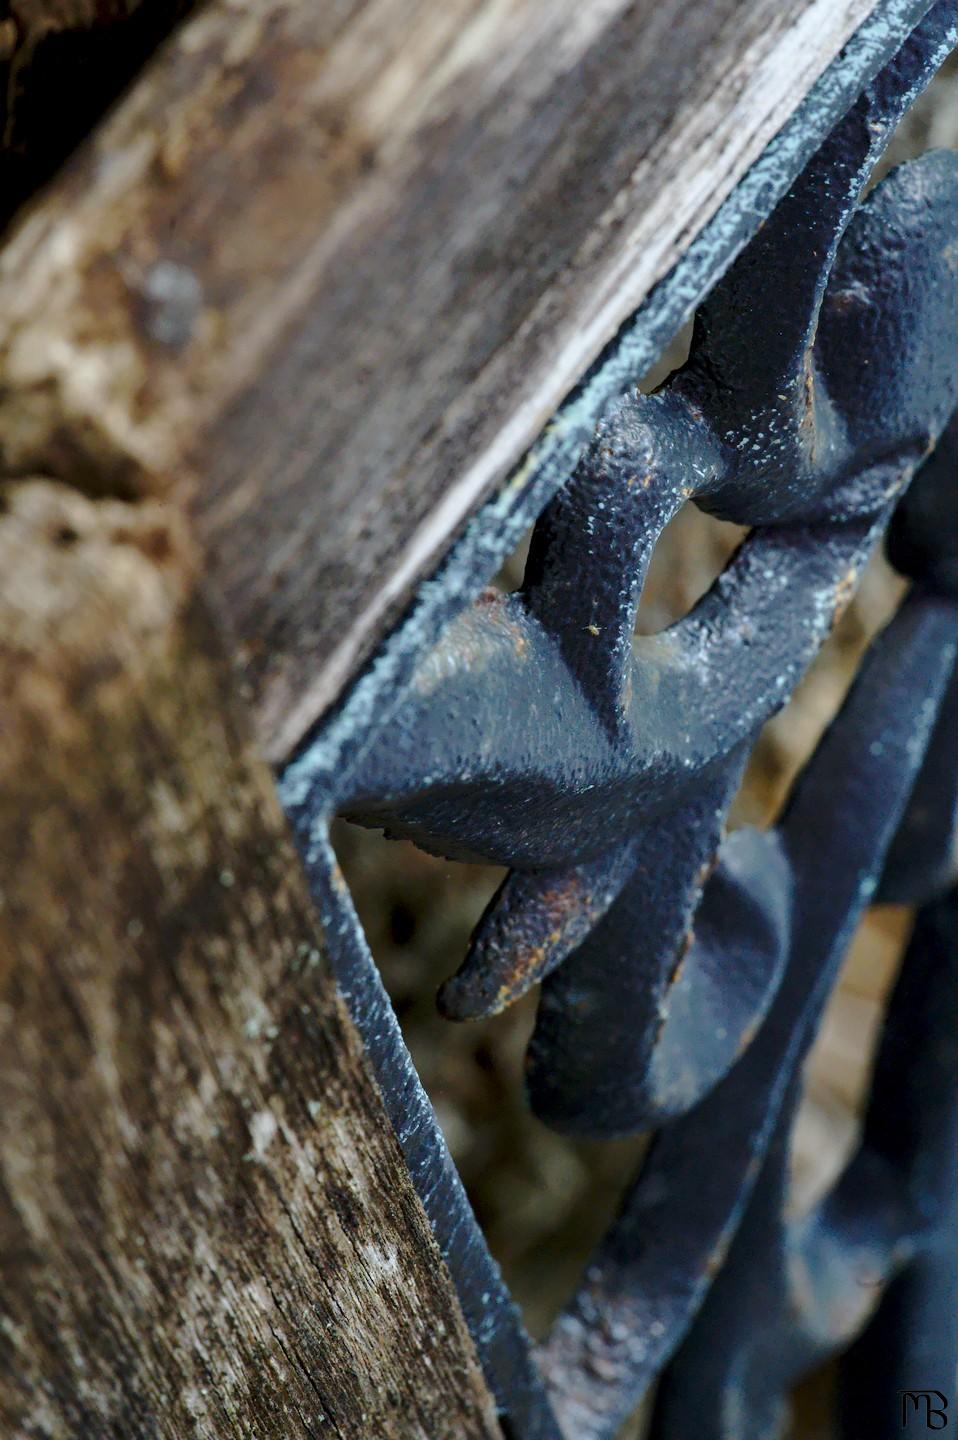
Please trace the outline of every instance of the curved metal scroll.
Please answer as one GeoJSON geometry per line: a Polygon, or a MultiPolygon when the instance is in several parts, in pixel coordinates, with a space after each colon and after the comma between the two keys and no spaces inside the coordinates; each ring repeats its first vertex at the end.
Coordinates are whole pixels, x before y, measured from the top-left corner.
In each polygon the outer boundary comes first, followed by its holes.
{"type": "MultiPolygon", "coordinates": [[[[655,395],[627,394],[605,416],[589,452],[537,522],[523,588],[516,595],[484,594],[420,661],[398,714],[335,781],[338,811],[451,858],[493,860],[511,868],[439,1004],[455,1020],[495,1013],[540,980],[544,985],[527,1067],[530,1101],[541,1118],[571,1134],[600,1137],[659,1130],[640,1177],[539,1358],[563,1432],[580,1440],[610,1436],[666,1365],[654,1426],[659,1438],[775,1435],[788,1385],[808,1366],[853,1339],[891,1282],[875,1331],[848,1359],[849,1386],[876,1346],[888,1352],[897,1319],[936,1290],[923,1256],[944,1243],[955,1263],[957,1222],[933,1164],[958,1115],[955,1055],[935,1015],[955,997],[955,901],[936,898],[953,882],[958,764],[958,541],[954,537],[957,425],[904,504],[898,501],[945,431],[958,400],[958,155],[935,152],[896,170],[862,201],[868,178],[901,114],[958,38],[958,5],[942,2],[840,124],[699,313],[689,362],[655,395]],[[804,1057],[854,927],[880,880],[884,896],[926,904],[893,1004],[861,1150],[833,1191],[810,1216],[786,1218],[787,1141],[804,1057]],[[783,704],[835,623],[897,506],[890,557],[916,583],[881,638],[774,829],[723,834],[724,818],[761,725],[783,704]],[[658,534],[687,500],[752,530],[722,576],[687,617],[656,637],[633,636],[641,590],[658,534]]],[[[539,1416],[527,1433],[554,1434],[550,1410],[525,1372],[539,1416]]]]}

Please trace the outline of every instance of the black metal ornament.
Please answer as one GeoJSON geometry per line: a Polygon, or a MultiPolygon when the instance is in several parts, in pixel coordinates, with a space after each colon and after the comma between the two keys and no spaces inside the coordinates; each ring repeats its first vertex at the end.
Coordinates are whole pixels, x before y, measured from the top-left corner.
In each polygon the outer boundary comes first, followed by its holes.
{"type": "MultiPolygon", "coordinates": [[[[902,166],[861,198],[896,123],[958,38],[958,4],[940,3],[834,130],[699,312],[690,359],[655,395],[626,394],[608,410],[585,457],[539,518],[519,593],[483,592],[417,660],[398,704],[319,793],[308,766],[292,766],[284,785],[334,945],[353,946],[352,918],[323,833],[331,809],[453,859],[488,859],[511,867],[439,1003],[453,1020],[492,1014],[543,982],[528,1062],[528,1097],[540,1118],[568,1133],[599,1138],[657,1130],[641,1174],[535,1364],[427,1117],[427,1102],[396,1056],[387,1002],[373,978],[344,961],[340,978],[375,1052],[413,1175],[463,1293],[464,1308],[515,1435],[609,1438],[664,1370],[653,1426],[658,1440],[775,1436],[792,1381],[878,1318],[845,1363],[846,1397],[878,1353],[905,1385],[933,1383],[907,1371],[914,1349],[899,1332],[938,1329],[943,1365],[958,1361],[954,1299],[958,1222],[952,1182],[958,1067],[950,1032],[956,998],[954,852],[958,798],[958,425],[950,422],[958,404],[958,156],[940,151],[902,166]],[[803,1060],[857,920],[874,895],[924,906],[892,1005],[861,1149],[831,1193],[808,1216],[786,1215],[788,1142],[803,1060]],[[724,832],[725,817],[761,725],[784,704],[832,628],[893,516],[889,557],[914,583],[772,830],[724,832]],[[687,501],[752,530],[708,595],[662,635],[635,637],[635,616],[656,539],[687,501]],[[947,1256],[952,1290],[936,1280],[930,1256],[947,1256]]],[[[895,1406],[874,1414],[868,1436],[893,1432],[895,1406]]]]}

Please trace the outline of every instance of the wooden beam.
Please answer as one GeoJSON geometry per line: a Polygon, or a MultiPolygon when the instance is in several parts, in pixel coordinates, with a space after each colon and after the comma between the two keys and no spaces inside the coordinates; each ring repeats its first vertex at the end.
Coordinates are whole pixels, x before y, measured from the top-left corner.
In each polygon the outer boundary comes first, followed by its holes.
{"type": "Polygon", "coordinates": [[[459,525],[511,468],[591,359],[686,247],[875,4],[872,0],[717,0],[698,6],[683,0],[354,0],[331,7],[280,0],[211,0],[175,37],[117,112],[19,228],[0,263],[0,447],[4,473],[42,472],[122,495],[189,489],[221,606],[239,646],[263,749],[278,760],[338,692],[459,525]]]}
{"type": "Polygon", "coordinates": [[[500,1433],[454,1293],[324,955],[324,943],[266,766],[256,753],[216,636],[194,587],[196,558],[173,506],[90,499],[56,482],[33,480],[4,487],[0,547],[0,1434],[66,1440],[88,1437],[307,1437],[495,1437],[500,1433]]]}

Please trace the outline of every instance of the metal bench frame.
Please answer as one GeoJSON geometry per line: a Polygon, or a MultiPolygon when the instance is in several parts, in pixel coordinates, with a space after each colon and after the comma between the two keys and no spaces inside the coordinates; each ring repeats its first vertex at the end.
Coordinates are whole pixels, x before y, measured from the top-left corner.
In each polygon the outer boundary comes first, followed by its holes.
{"type": "Polygon", "coordinates": [[[334,962],[510,1435],[611,1437],[657,1377],[656,1437],[773,1435],[791,1382],[864,1331],[843,1364],[848,1436],[898,1433],[897,1390],[942,1386],[958,1355],[953,1008],[958,997],[952,839],[958,784],[954,472],[958,460],[955,267],[948,247],[958,219],[958,164],[938,155],[902,167],[862,204],[861,193],[898,120],[958,39],[958,6],[940,2],[864,90],[886,17],[875,14],[714,220],[579,387],[511,483],[477,516],[357,682],[285,767],[280,786],[333,947],[334,962]],[[479,857],[512,866],[442,1004],[455,1019],[495,1012],[537,980],[545,981],[528,1074],[532,1104],[545,1120],[578,1135],[658,1134],[624,1207],[536,1361],[462,1190],[335,867],[327,824],[339,812],[453,858],[479,857]],[[861,1148],[832,1192],[799,1223],[784,1215],[787,1145],[803,1061],[857,919],[874,894],[922,906],[889,1013],[861,1148]],[[761,724],[784,703],[826,636],[891,520],[891,561],[915,582],[771,832],[722,835],[724,817],[761,724]],[[631,643],[641,585],[658,533],[686,500],[754,529],[708,597],[664,636],[631,643]],[[688,364],[652,397],[629,388],[707,291],[688,364]],[[536,515],[529,569],[518,596],[478,594],[536,515]]]}

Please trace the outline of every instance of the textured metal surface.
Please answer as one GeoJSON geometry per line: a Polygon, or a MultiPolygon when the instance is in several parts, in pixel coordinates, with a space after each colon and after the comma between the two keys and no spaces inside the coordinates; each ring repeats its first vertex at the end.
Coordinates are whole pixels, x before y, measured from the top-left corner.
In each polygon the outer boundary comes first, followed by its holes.
{"type": "MultiPolygon", "coordinates": [[[[954,1374],[955,1216],[949,1204],[957,1078],[945,1015],[952,1003],[953,863],[958,769],[956,427],[945,430],[958,402],[958,156],[937,152],[897,169],[862,202],[862,191],[898,119],[958,38],[958,4],[941,2],[830,135],[698,314],[690,361],[654,396],[627,393],[608,409],[575,473],[540,515],[520,593],[487,592],[448,624],[438,642],[394,663],[392,704],[377,728],[341,727],[289,767],[283,788],[340,957],[340,979],[361,1022],[408,1159],[514,1434],[610,1437],[664,1368],[654,1424],[659,1439],[776,1435],[791,1381],[856,1336],[888,1286],[878,1319],[845,1364],[849,1397],[879,1354],[905,1387],[939,1384],[920,1346],[954,1374]],[[331,809],[454,859],[486,858],[511,867],[439,1003],[456,1020],[496,1012],[540,980],[544,985],[527,1067],[530,1102],[545,1121],[576,1136],[607,1137],[655,1128],[659,1133],[625,1206],[539,1356],[548,1399],[399,1041],[384,993],[358,953],[355,923],[324,836],[331,809]],[[788,1141],[802,1062],[855,925],[880,882],[883,896],[925,905],[892,1006],[861,1151],[813,1214],[789,1218],[785,1204],[788,1141]],[[724,833],[724,818],[759,728],[783,704],[835,623],[894,512],[890,558],[916,585],[881,638],[773,831],[724,833]],[[709,594],[684,619],[659,636],[633,638],[636,612],[656,538],[687,500],[753,529],[709,594]]],[[[900,1423],[892,1405],[866,1431],[879,1436],[900,1423]]]]}

